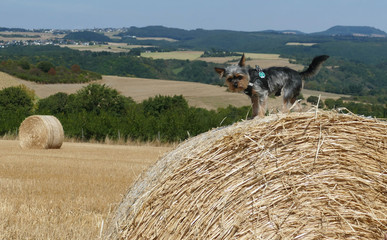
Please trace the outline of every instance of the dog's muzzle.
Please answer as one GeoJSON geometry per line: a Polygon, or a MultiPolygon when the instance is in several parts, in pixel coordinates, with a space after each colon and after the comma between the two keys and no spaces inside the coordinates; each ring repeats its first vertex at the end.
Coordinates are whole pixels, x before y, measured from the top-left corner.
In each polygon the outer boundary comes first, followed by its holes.
{"type": "Polygon", "coordinates": [[[238,82],[236,81],[234,82],[233,83],[234,88],[238,88],[238,82]]]}

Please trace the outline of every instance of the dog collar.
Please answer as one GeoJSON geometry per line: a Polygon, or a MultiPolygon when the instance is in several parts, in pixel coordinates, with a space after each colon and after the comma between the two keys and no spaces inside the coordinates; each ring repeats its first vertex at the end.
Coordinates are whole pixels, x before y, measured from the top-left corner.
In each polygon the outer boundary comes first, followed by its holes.
{"type": "Polygon", "coordinates": [[[254,85],[252,82],[249,82],[248,86],[244,91],[245,94],[251,97],[252,95],[253,84],[254,85]]]}
{"type": "Polygon", "coordinates": [[[250,80],[247,87],[244,91],[245,94],[251,97],[252,95],[252,91],[254,84],[254,83],[256,79],[252,79],[254,80],[250,80]]]}

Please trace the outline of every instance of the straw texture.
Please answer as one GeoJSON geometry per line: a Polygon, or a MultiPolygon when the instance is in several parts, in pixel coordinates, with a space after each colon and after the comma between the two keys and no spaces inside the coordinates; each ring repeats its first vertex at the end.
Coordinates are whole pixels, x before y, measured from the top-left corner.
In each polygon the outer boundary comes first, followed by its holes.
{"type": "Polygon", "coordinates": [[[226,128],[213,130],[186,141],[160,160],[144,174],[140,178],[132,187],[121,203],[106,235],[110,239],[383,239],[387,231],[387,123],[382,121],[332,112],[319,111],[315,112],[272,115],[263,119],[256,119],[236,124],[226,128]]]}
{"type": "Polygon", "coordinates": [[[22,149],[28,149],[32,148],[43,149],[56,149],[60,148],[63,142],[64,138],[64,133],[63,128],[60,122],[56,117],[48,115],[34,115],[25,119],[21,124],[19,128],[19,143],[22,149]]]}

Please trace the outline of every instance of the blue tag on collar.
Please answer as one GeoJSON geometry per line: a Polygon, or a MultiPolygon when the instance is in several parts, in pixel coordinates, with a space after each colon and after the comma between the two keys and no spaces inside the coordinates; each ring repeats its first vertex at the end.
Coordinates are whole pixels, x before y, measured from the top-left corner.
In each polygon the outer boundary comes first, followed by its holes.
{"type": "Polygon", "coordinates": [[[259,77],[261,78],[265,78],[265,73],[263,71],[259,71],[259,77]]]}

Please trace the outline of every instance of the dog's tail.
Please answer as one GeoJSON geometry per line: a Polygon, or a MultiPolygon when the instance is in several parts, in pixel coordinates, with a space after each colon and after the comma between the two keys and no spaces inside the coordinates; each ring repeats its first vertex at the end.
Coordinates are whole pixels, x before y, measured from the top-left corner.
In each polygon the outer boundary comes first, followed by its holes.
{"type": "Polygon", "coordinates": [[[304,79],[312,77],[316,75],[320,70],[322,66],[322,64],[330,57],[327,55],[320,55],[322,56],[318,56],[313,59],[312,62],[306,70],[300,73],[302,79],[304,79]]]}

